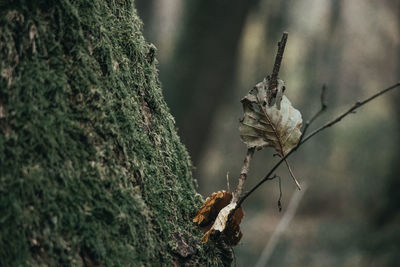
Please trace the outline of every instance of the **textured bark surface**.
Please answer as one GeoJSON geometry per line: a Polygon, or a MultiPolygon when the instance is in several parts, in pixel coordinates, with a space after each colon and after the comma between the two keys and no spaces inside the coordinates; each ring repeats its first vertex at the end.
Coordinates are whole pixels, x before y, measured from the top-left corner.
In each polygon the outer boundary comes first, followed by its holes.
{"type": "Polygon", "coordinates": [[[146,43],[141,33],[141,23],[137,17],[132,1],[64,0],[60,1],[3,1],[0,5],[0,266],[35,265],[139,266],[146,265],[222,265],[231,262],[230,253],[211,242],[200,245],[201,232],[193,225],[192,220],[203,199],[194,190],[189,158],[176,133],[174,122],[162,97],[154,57],[155,49],[146,43]]]}

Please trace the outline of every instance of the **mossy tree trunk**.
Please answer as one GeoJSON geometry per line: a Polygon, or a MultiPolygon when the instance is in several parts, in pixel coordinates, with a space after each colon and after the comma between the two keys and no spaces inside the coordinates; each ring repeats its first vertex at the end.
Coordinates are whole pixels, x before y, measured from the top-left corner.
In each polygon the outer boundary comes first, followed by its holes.
{"type": "Polygon", "coordinates": [[[144,41],[141,31],[141,23],[137,17],[132,1],[69,0],[44,1],[1,1],[0,6],[0,261],[0,266],[35,265],[78,265],[127,266],[188,264],[219,265],[230,262],[230,253],[221,245],[199,243],[201,233],[192,223],[192,219],[201,201],[193,186],[189,156],[177,136],[173,120],[163,99],[154,60],[154,49],[144,41]]]}

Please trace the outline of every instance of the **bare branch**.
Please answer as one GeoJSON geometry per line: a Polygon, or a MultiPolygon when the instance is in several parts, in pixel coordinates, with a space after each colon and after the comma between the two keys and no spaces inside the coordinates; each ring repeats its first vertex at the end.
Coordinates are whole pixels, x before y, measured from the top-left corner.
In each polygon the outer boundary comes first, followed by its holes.
{"type": "MultiPolygon", "coordinates": [[[[278,49],[272,73],[270,80],[268,91],[270,92],[269,95],[274,97],[276,96],[278,81],[278,76],[283,56],[284,50],[286,45],[288,34],[287,32],[284,32],[282,36],[281,40],[278,44],[278,49]]],[[[238,201],[241,197],[245,180],[246,180],[249,167],[251,159],[255,151],[255,148],[248,148],[239,179],[239,180],[234,193],[233,194],[232,202],[238,201]]],[[[292,177],[296,183],[300,190],[300,186],[290,168],[289,163],[285,160],[286,164],[292,177]]],[[[264,112],[269,121],[271,119],[266,115],[265,111],[259,103],[260,107],[264,112]]],[[[277,130],[274,129],[275,135],[277,130]]],[[[283,158],[286,155],[282,154],[283,158]]],[[[282,145],[280,145],[283,152],[282,145]]],[[[278,140],[280,141],[277,135],[278,140]]],[[[269,101],[270,104],[270,98],[269,101]]]]}
{"type": "Polygon", "coordinates": [[[234,194],[233,192],[233,197],[231,202],[235,202],[239,200],[241,196],[243,189],[244,184],[249,170],[250,162],[255,151],[255,147],[251,147],[253,148],[248,148],[242,167],[239,179],[234,194]]]}
{"type": "Polygon", "coordinates": [[[270,84],[268,89],[271,90],[277,87],[277,81],[280,68],[287,40],[288,36],[288,32],[284,32],[282,36],[281,40],[278,44],[278,51],[276,56],[274,65],[273,70],[271,75],[270,84]]]}
{"type": "Polygon", "coordinates": [[[357,109],[362,106],[376,98],[400,86],[400,82],[397,83],[387,88],[380,91],[368,98],[362,101],[358,101],[351,107],[346,111],[334,119],[328,122],[322,126],[311,133],[306,137],[295,147],[277,162],[263,179],[259,182],[241,198],[239,199],[237,207],[239,207],[249,195],[250,195],[259,187],[265,182],[269,180],[271,176],[275,171],[285,160],[288,157],[302,145],[311,138],[315,135],[319,133],[329,127],[332,126],[348,115],[352,113],[357,109]]]}
{"type": "Polygon", "coordinates": [[[334,119],[326,123],[322,126],[311,133],[306,137],[304,139],[300,144],[300,145],[304,143],[312,137],[321,131],[337,123],[343,119],[343,118],[352,113],[357,109],[362,106],[376,98],[382,95],[395,88],[400,86],[400,81],[395,84],[387,88],[382,90],[368,98],[362,101],[358,101],[351,107],[340,115],[334,119]]]}

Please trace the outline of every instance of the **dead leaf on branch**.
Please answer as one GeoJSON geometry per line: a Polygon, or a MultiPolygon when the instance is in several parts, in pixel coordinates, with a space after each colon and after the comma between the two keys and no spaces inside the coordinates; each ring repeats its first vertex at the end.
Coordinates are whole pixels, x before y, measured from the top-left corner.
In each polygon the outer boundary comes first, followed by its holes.
{"type": "Polygon", "coordinates": [[[200,227],[209,229],[212,225],[219,213],[223,208],[229,204],[232,198],[232,194],[223,190],[222,191],[214,192],[211,196],[207,198],[203,204],[199,209],[196,215],[193,220],[193,222],[198,223],[200,227]]]}
{"type": "Polygon", "coordinates": [[[286,155],[290,150],[296,146],[301,136],[302,117],[300,112],[294,108],[289,100],[283,93],[283,81],[278,80],[278,89],[275,97],[273,103],[269,103],[267,94],[268,80],[264,79],[264,81],[257,84],[241,101],[243,105],[244,113],[244,117],[241,121],[239,127],[241,139],[249,148],[254,147],[259,150],[265,147],[272,146],[282,156],[286,155]]]}
{"type": "Polygon", "coordinates": [[[227,244],[232,245],[236,245],[240,240],[242,236],[239,225],[244,215],[242,208],[237,208],[237,202],[230,203],[232,199],[232,194],[225,191],[218,191],[207,198],[203,204],[199,209],[192,222],[198,223],[201,228],[206,232],[202,238],[202,243],[209,241],[210,236],[216,236],[220,234],[227,244]]]}

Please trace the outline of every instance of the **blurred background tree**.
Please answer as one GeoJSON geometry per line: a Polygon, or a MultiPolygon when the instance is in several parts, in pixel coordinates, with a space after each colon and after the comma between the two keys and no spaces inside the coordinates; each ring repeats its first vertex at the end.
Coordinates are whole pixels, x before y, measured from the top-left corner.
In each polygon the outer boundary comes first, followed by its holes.
{"type": "MultiPolygon", "coordinates": [[[[242,115],[240,99],[253,86],[271,72],[277,43],[283,30],[290,32],[280,75],[287,85],[287,93],[294,106],[300,110],[306,121],[319,107],[319,94],[323,83],[327,85],[329,110],[315,123],[314,127],[337,114],[351,103],[400,80],[400,0],[375,1],[371,0],[336,1],[299,0],[269,1],[265,0],[229,1],[135,0],[144,24],[145,37],[157,46],[161,80],[166,99],[177,122],[180,136],[191,154],[200,191],[205,196],[216,190],[226,187],[226,172],[230,172],[231,185],[236,181],[246,148],[239,139],[238,120],[242,115]]],[[[396,91],[373,102],[303,147],[291,160],[298,178],[309,185],[296,216],[280,241],[270,260],[272,266],[395,266],[400,260],[398,252],[400,245],[400,180],[400,133],[400,93],[396,91]]],[[[243,224],[244,237],[236,250],[239,266],[254,264],[283,214],[278,212],[276,205],[278,190],[275,182],[263,186],[245,205],[246,215],[243,224]]],[[[270,156],[274,153],[270,150],[257,154],[249,175],[248,188],[264,175],[276,159],[270,156]]],[[[295,187],[283,167],[278,172],[283,179],[283,213],[295,187]]]]}
{"type": "Polygon", "coordinates": [[[220,105],[232,97],[230,93],[235,83],[238,50],[240,37],[250,10],[258,0],[242,1],[211,1],[198,0],[184,3],[184,10],[187,10],[182,18],[184,26],[178,36],[173,50],[171,59],[166,67],[162,69],[163,83],[166,88],[174,88],[174,90],[165,90],[165,95],[171,109],[179,123],[178,127],[181,129],[183,141],[190,150],[193,161],[198,161],[201,156],[206,142],[210,135],[209,129],[220,105]]]}

